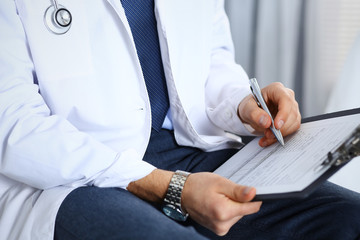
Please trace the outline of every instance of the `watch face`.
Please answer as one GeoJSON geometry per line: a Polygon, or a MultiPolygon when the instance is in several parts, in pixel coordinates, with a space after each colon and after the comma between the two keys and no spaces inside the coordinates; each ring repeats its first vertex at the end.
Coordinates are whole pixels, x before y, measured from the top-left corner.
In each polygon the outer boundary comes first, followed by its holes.
{"type": "Polygon", "coordinates": [[[181,210],[172,205],[168,204],[163,206],[163,212],[169,217],[177,221],[185,221],[187,218],[187,213],[185,216],[181,211],[181,210]]]}

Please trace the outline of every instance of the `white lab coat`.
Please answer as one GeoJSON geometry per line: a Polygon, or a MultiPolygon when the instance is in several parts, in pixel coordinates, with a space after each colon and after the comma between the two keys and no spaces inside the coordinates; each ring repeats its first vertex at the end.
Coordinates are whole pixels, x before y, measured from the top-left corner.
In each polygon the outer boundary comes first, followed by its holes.
{"type": "MultiPolygon", "coordinates": [[[[91,1],[87,0],[64,0],[58,1],[72,12],[73,18],[71,29],[65,35],[56,35],[48,31],[43,22],[44,13],[51,3],[47,0],[0,0],[0,127],[1,155],[0,168],[0,239],[52,239],[56,214],[61,203],[68,193],[78,186],[93,185],[104,187],[126,187],[129,182],[144,177],[155,168],[142,160],[149,138],[151,126],[151,113],[145,85],[132,36],[120,0],[91,1]]],[[[234,142],[224,134],[224,130],[239,134],[249,133],[238,118],[236,111],[238,103],[249,93],[248,78],[242,68],[234,63],[233,50],[228,23],[223,8],[223,1],[213,0],[155,0],[155,8],[163,62],[168,86],[175,137],[179,144],[198,147],[207,151],[233,146],[234,142]]]]}

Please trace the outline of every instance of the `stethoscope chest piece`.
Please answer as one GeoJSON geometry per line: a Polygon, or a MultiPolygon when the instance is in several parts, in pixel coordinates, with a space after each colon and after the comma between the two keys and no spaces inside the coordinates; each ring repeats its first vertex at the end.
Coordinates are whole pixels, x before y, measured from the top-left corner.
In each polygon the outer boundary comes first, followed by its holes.
{"type": "Polygon", "coordinates": [[[55,6],[57,5],[50,5],[45,12],[44,17],[44,23],[48,30],[55,34],[64,34],[70,29],[72,20],[72,16],[69,10],[68,10],[64,7],[61,5],[55,6]]]}

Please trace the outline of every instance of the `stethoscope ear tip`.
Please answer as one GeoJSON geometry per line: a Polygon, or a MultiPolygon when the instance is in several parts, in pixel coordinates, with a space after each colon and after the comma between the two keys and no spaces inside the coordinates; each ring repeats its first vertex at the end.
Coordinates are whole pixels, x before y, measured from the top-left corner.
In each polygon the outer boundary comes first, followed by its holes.
{"type": "Polygon", "coordinates": [[[45,12],[44,17],[44,21],[45,25],[49,31],[55,34],[59,35],[64,34],[70,29],[72,21],[72,16],[69,10],[64,7],[64,6],[59,5],[58,9],[55,5],[50,5],[45,12]]]}

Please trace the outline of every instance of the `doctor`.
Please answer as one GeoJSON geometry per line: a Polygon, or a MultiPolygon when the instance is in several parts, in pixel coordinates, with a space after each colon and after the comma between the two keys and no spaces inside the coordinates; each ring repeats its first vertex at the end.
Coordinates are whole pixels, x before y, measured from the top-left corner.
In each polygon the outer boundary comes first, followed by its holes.
{"type": "MultiPolygon", "coordinates": [[[[250,202],[257,191],[253,188],[235,184],[210,172],[231,156],[240,145],[226,134],[251,135],[254,131],[265,133],[259,144],[265,147],[277,141],[269,129],[270,119],[256,104],[250,94],[247,75],[240,66],[234,63],[230,32],[222,1],[208,0],[189,1],[169,0],[142,1],[114,0],[93,1],[1,0],[0,5],[0,152],[0,239],[204,239],[226,234],[237,238],[291,238],[296,237],[326,239],[342,237],[352,239],[359,237],[359,196],[327,183],[309,199],[264,203],[260,211],[261,202],[250,202]]],[[[275,125],[285,137],[299,129],[300,116],[293,92],[280,84],[274,83],[263,89],[264,96],[276,116],[275,125]]]]}

